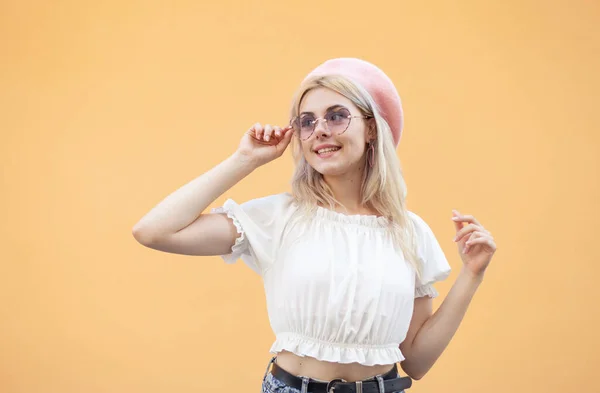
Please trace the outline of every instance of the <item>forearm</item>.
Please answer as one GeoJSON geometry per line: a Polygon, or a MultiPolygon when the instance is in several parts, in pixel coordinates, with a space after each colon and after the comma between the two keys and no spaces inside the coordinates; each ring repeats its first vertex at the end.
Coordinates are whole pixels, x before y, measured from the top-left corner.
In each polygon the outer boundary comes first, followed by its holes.
{"type": "Polygon", "coordinates": [[[186,227],[199,217],[207,207],[226,191],[252,172],[255,167],[238,154],[233,154],[210,170],[186,184],[169,195],[144,216],[134,227],[133,231],[137,236],[149,239],[177,232],[186,227]]]}
{"type": "Polygon", "coordinates": [[[414,378],[419,379],[431,368],[448,345],[458,328],[476,291],[481,283],[483,276],[475,276],[463,267],[456,281],[440,306],[433,315],[427,319],[417,333],[410,347],[410,355],[403,363],[403,368],[414,378]]]}

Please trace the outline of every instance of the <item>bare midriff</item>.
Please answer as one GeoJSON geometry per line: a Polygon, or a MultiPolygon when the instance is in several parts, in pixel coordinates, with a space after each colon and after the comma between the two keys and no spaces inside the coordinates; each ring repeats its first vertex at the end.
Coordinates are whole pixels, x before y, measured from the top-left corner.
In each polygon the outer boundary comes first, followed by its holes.
{"type": "Polygon", "coordinates": [[[322,361],[311,357],[303,357],[287,351],[282,351],[277,356],[276,364],[288,372],[297,376],[304,376],[323,381],[330,381],[338,378],[349,382],[353,382],[368,379],[377,375],[385,374],[393,368],[393,364],[383,365],[368,366],[357,363],[347,363],[347,364],[322,361]]]}

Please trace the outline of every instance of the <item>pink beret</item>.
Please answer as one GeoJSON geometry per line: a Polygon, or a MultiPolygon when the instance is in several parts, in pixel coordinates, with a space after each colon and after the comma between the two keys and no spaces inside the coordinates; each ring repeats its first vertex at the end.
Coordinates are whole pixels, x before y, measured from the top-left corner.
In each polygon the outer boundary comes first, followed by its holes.
{"type": "Polygon", "coordinates": [[[334,58],[326,61],[317,67],[306,76],[305,80],[314,76],[319,76],[336,74],[347,77],[360,85],[367,90],[378,105],[382,115],[389,125],[391,129],[394,142],[397,148],[403,128],[403,111],[400,97],[391,79],[378,67],[366,61],[355,58],[334,58]]]}

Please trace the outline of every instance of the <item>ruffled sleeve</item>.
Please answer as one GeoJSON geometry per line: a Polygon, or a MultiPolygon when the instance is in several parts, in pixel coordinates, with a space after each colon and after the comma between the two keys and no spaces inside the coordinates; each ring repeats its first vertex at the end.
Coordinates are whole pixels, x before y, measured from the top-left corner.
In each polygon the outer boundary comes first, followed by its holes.
{"type": "Polygon", "coordinates": [[[230,253],[220,256],[225,262],[231,264],[240,259],[254,271],[260,275],[274,263],[280,243],[280,236],[283,232],[284,227],[292,211],[292,197],[288,192],[255,199],[239,204],[231,199],[226,200],[223,206],[212,209],[211,213],[222,213],[227,215],[232,221],[237,229],[238,235],[230,253]]]}
{"type": "Polygon", "coordinates": [[[451,268],[443,251],[433,232],[427,223],[421,217],[409,211],[409,215],[412,219],[414,224],[417,243],[417,252],[419,261],[422,265],[422,277],[415,282],[415,298],[427,296],[434,298],[439,295],[433,284],[436,282],[445,280],[450,274],[451,268]]]}

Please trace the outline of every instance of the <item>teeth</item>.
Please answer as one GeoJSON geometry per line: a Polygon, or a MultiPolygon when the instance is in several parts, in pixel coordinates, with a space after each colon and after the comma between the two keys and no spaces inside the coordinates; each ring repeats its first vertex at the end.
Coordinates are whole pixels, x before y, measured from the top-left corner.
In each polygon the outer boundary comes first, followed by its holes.
{"type": "Polygon", "coordinates": [[[340,149],[337,147],[330,147],[332,148],[327,148],[321,149],[316,152],[319,154],[321,154],[333,151],[336,151],[340,149]]]}

